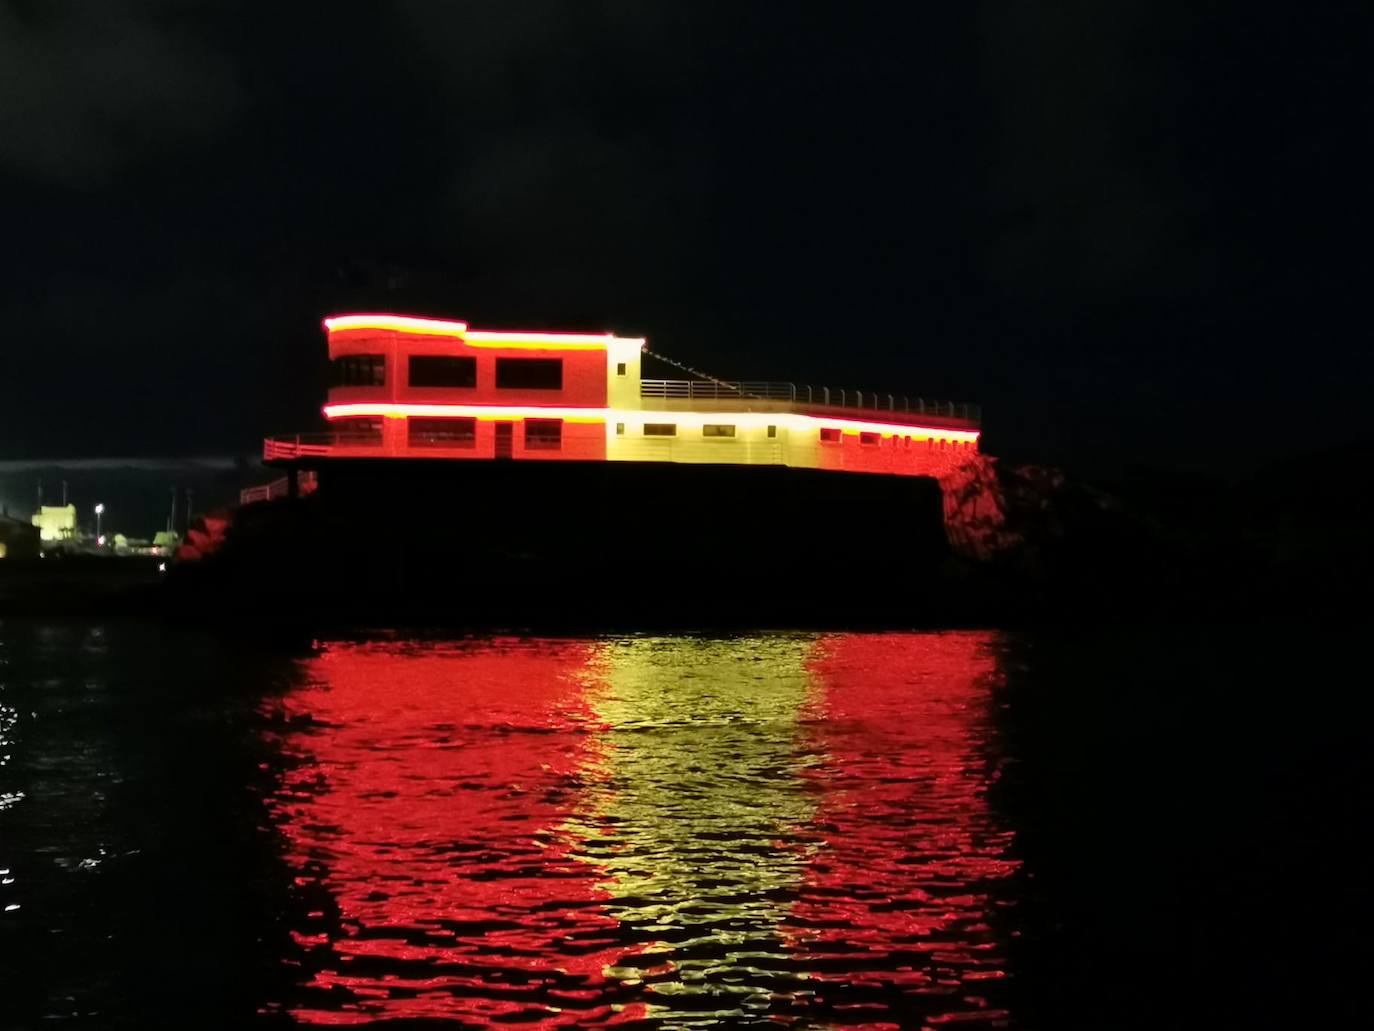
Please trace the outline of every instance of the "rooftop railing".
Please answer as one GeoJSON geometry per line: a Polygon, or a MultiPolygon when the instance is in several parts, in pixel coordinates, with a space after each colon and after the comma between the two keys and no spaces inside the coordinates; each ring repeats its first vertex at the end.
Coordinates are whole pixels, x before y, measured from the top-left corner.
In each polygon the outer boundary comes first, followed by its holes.
{"type": "Polygon", "coordinates": [[[646,380],[641,380],[641,397],[676,400],[715,400],[752,399],[915,415],[925,415],[979,422],[982,410],[976,404],[909,397],[887,393],[810,386],[785,382],[751,381],[730,382],[705,380],[646,380]]]}

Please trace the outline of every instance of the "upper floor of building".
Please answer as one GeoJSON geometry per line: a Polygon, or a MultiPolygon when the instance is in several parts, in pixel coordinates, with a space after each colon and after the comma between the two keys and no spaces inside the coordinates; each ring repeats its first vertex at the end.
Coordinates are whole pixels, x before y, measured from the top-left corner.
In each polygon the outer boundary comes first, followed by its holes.
{"type": "Polygon", "coordinates": [[[331,368],[327,407],[362,403],[508,405],[592,408],[619,407],[638,400],[643,339],[597,334],[473,330],[462,322],[400,316],[359,314],[325,319],[331,368]]]}

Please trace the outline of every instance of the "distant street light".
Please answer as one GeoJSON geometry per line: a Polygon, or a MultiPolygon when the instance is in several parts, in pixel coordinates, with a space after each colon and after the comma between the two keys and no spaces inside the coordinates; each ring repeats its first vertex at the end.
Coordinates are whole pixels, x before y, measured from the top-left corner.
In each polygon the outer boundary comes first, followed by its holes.
{"type": "Polygon", "coordinates": [[[103,546],[104,542],[103,535],[101,531],[104,508],[103,503],[98,503],[94,506],[94,510],[96,517],[96,533],[98,546],[103,546]]]}

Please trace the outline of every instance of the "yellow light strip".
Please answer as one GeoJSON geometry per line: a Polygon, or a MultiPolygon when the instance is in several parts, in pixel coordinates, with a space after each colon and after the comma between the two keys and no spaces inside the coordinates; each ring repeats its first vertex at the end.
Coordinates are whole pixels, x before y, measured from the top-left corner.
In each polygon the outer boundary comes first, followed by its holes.
{"type": "Polygon", "coordinates": [[[474,330],[466,333],[464,339],[471,346],[478,347],[565,350],[604,350],[614,338],[611,334],[575,334],[557,333],[478,331],[474,330]]]}
{"type": "Polygon", "coordinates": [[[755,429],[770,425],[801,431],[835,428],[849,434],[876,432],[884,436],[912,437],[918,439],[941,439],[973,443],[979,440],[981,432],[947,428],[812,416],[790,413],[675,412],[628,409],[552,406],[522,406],[372,402],[356,402],[326,405],[322,411],[327,419],[351,417],[469,417],[486,421],[531,418],[556,418],[572,422],[598,423],[616,421],[626,422],[723,423],[755,429]]]}
{"type": "Polygon", "coordinates": [[[450,321],[386,314],[353,314],[327,318],[322,322],[328,332],[364,329],[371,329],[421,334],[463,337],[467,330],[467,324],[460,321],[450,321]]]}

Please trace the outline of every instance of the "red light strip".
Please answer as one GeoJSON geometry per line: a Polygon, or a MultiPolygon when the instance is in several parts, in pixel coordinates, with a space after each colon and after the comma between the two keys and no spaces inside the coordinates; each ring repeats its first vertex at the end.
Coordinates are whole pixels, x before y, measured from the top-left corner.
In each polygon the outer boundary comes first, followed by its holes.
{"type": "Polygon", "coordinates": [[[556,418],[571,422],[601,423],[605,421],[609,410],[602,408],[551,406],[446,405],[409,403],[345,403],[325,406],[323,410],[326,419],[353,417],[372,417],[395,418],[413,417],[476,418],[483,421],[532,418],[556,418]]]}
{"type": "Polygon", "coordinates": [[[574,422],[640,421],[649,422],[683,422],[684,418],[723,422],[751,428],[775,425],[803,431],[824,428],[834,428],[846,433],[876,432],[886,436],[908,436],[977,443],[981,432],[910,424],[898,424],[802,415],[792,413],[666,412],[630,409],[552,406],[354,402],[327,405],[322,409],[326,419],[353,417],[403,418],[412,416],[477,418],[483,420],[538,418],[558,418],[574,422]]]}

